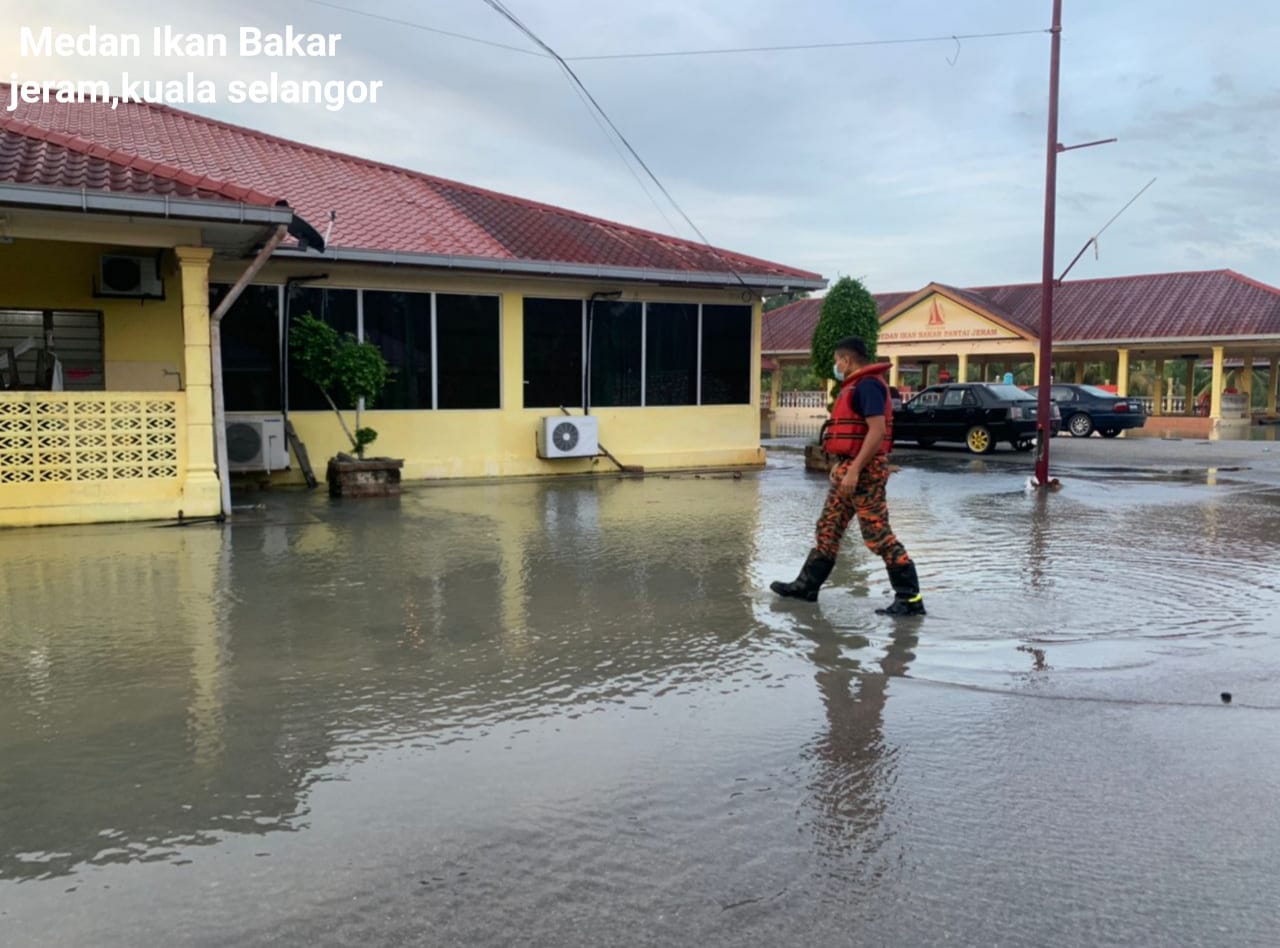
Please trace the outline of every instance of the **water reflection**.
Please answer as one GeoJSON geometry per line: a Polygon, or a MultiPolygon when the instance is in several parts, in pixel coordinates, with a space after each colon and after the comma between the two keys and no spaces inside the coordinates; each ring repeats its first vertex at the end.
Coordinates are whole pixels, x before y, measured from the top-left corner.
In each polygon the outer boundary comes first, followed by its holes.
{"type": "Polygon", "coordinates": [[[887,642],[866,668],[857,654],[871,645],[864,635],[841,632],[820,616],[797,630],[814,644],[809,656],[816,667],[815,677],[826,718],[826,729],[805,751],[815,765],[808,787],[810,804],[817,813],[812,825],[822,851],[834,860],[831,871],[843,877],[852,871],[859,877],[874,876],[883,868],[878,861],[893,832],[884,818],[891,807],[896,776],[896,750],[884,740],[884,715],[891,679],[906,676],[919,640],[920,620],[908,620],[891,627],[887,642]]]}

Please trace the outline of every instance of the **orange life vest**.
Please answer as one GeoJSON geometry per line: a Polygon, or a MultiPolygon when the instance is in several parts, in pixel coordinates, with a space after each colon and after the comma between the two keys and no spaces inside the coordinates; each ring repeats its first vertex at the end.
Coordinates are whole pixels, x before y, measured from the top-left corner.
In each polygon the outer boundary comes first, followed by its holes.
{"type": "Polygon", "coordinates": [[[866,419],[856,411],[853,402],[853,388],[862,378],[873,377],[885,388],[885,435],[878,450],[879,454],[889,454],[892,449],[893,416],[892,401],[888,383],[885,377],[891,367],[890,363],[878,363],[866,366],[850,374],[843,382],[834,402],[830,418],[824,425],[821,437],[824,452],[833,455],[853,457],[859,453],[869,429],[866,419]]]}

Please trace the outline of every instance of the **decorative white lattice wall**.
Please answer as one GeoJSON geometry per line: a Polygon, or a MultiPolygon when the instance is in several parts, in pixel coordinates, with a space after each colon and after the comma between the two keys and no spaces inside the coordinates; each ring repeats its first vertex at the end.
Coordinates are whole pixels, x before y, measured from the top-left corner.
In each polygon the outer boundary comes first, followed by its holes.
{"type": "Polygon", "coordinates": [[[180,396],[157,393],[38,393],[0,393],[0,485],[31,483],[176,480],[180,473],[180,396]]]}

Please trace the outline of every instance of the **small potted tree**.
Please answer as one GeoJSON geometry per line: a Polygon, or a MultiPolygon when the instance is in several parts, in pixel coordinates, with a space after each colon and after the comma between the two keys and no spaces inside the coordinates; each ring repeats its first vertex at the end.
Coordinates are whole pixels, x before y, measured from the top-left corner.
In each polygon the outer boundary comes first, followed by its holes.
{"type": "MultiPolygon", "coordinates": [[[[879,313],[874,298],[859,280],[846,276],[839,279],[824,297],[819,320],[811,342],[812,371],[817,378],[828,381],[829,398],[827,407],[830,412],[830,388],[835,381],[833,371],[835,346],[843,337],[854,336],[861,338],[867,345],[870,355],[874,358],[879,332],[879,313]]],[[[819,441],[806,445],[805,456],[806,470],[830,471],[831,459],[823,451],[819,441]]]]}
{"type": "Polygon", "coordinates": [[[388,366],[378,347],[368,342],[358,342],[351,333],[341,334],[326,323],[307,312],[295,318],[290,331],[290,347],[295,365],[302,376],[317,386],[334,412],[354,454],[339,453],[328,461],[327,474],[330,495],[338,497],[388,496],[399,493],[403,459],[365,458],[365,449],[376,440],[377,431],[360,425],[361,400],[369,407],[383,391],[388,377],[388,366]],[[357,415],[354,432],[348,425],[337,398],[357,415]]]}

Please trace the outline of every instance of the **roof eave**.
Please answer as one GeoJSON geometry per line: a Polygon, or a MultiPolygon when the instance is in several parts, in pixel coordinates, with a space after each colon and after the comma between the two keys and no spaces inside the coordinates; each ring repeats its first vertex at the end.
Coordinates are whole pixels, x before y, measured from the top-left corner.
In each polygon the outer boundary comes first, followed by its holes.
{"type": "MultiPolygon", "coordinates": [[[[526,275],[732,288],[745,285],[749,289],[793,289],[818,290],[827,287],[826,279],[750,273],[691,271],[569,263],[565,262],[440,254],[430,254],[339,248],[330,248],[319,256],[337,262],[344,262],[483,272],[505,275],[526,275]]],[[[292,248],[282,248],[275,253],[280,258],[306,257],[314,261],[317,255],[292,248]]]]}
{"type": "Polygon", "coordinates": [[[254,225],[289,225],[294,219],[294,212],[287,206],[270,207],[226,200],[211,200],[54,187],[0,182],[0,206],[152,217],[168,219],[254,225]]]}

